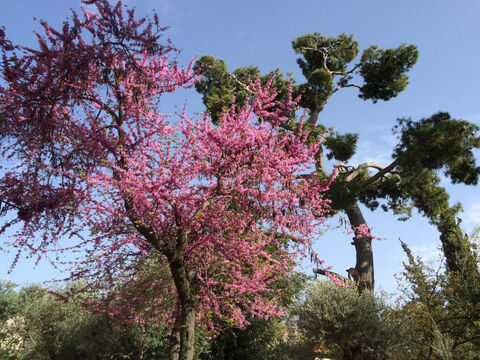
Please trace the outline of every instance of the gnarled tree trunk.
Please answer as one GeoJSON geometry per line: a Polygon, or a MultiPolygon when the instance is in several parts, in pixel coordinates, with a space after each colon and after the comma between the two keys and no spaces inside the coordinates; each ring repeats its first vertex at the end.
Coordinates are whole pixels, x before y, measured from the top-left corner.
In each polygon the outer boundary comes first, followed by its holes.
{"type": "MultiPolygon", "coordinates": [[[[362,236],[358,238],[354,237],[352,244],[355,246],[356,252],[356,262],[355,269],[357,273],[358,279],[355,279],[360,293],[366,290],[374,290],[374,270],[372,246],[371,238],[366,236],[362,236]]],[[[352,228],[356,228],[366,223],[358,204],[356,204],[345,210],[345,211],[352,227],[352,228]]]]}

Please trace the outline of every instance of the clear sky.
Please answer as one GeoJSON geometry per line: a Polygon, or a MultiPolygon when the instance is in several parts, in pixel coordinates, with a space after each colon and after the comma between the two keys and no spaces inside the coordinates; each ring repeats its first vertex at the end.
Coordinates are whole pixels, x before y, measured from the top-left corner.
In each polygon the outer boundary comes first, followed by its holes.
{"type": "MultiPolygon", "coordinates": [[[[140,14],[146,14],[155,9],[164,25],[170,27],[167,34],[182,52],[180,59],[186,64],[192,57],[210,54],[226,60],[230,70],[240,66],[257,65],[263,73],[278,68],[283,72],[291,72],[301,81],[301,75],[290,43],[295,37],[311,32],[318,32],[333,37],[341,33],[354,34],[361,50],[373,44],[383,48],[397,46],[404,42],[416,44],[419,49],[419,61],[410,72],[410,86],[395,99],[375,104],[358,99],[356,90],[346,89],[334,95],[320,116],[320,120],[340,132],[348,131],[360,133],[357,153],[351,164],[373,160],[387,166],[396,140],[391,131],[397,117],[411,117],[415,119],[429,116],[438,111],[448,111],[456,118],[461,118],[480,124],[480,104],[478,100],[480,80],[480,2],[476,0],[363,0],[359,1],[345,0],[330,1],[316,0],[241,0],[128,0],[126,4],[135,6],[140,14]]],[[[387,239],[373,243],[377,288],[393,292],[396,285],[392,274],[401,272],[403,256],[398,239],[407,242],[417,254],[429,259],[434,258],[439,245],[438,232],[418,214],[405,223],[396,221],[392,215],[380,211],[374,214],[365,210],[366,221],[376,235],[387,239]]],[[[34,30],[39,30],[39,25],[32,18],[44,19],[56,27],[68,16],[70,8],[79,9],[80,0],[1,0],[0,25],[5,26],[8,37],[16,43],[35,47],[34,30]]],[[[345,230],[336,229],[330,231],[316,242],[315,247],[321,258],[337,272],[345,274],[344,270],[355,265],[355,251],[345,230]]],[[[21,284],[45,280],[57,275],[47,263],[36,266],[27,260],[22,260],[9,276],[7,272],[15,253],[0,253],[0,279],[8,279],[21,284]]],[[[462,224],[467,232],[480,222],[480,192],[478,188],[448,185],[452,202],[461,201],[465,210],[462,224]]],[[[204,111],[200,96],[194,90],[178,94],[174,100],[181,108],[186,103],[191,113],[204,111]]],[[[311,274],[311,267],[304,261],[300,267],[311,274]]],[[[174,111],[173,100],[169,99],[167,111],[174,111]]],[[[338,220],[331,225],[338,225],[338,220]]]]}

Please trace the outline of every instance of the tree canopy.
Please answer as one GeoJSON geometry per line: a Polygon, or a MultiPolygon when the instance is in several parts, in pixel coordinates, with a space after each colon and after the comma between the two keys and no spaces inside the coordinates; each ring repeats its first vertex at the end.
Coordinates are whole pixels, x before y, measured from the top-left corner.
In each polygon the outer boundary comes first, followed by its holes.
{"type": "MultiPolygon", "coordinates": [[[[170,57],[177,51],[169,41],[161,43],[163,31],[158,18],[137,18],[133,9],[127,9],[120,1],[112,7],[107,0],[83,0],[84,4],[95,5],[95,12],[84,9],[58,30],[43,21],[44,34],[38,34],[38,50],[13,45],[1,31],[2,81],[0,88],[2,156],[16,161],[0,178],[1,214],[11,216],[1,231],[14,224],[19,229],[12,238],[14,245],[40,259],[63,251],[80,250],[84,257],[66,264],[72,273],[68,280],[85,279],[85,290],[96,294],[102,304],[109,304],[111,314],[143,311],[149,319],[164,318],[172,325],[172,359],[191,360],[193,355],[195,322],[213,330],[217,319],[231,322],[241,327],[247,323],[244,312],[263,318],[282,314],[278,304],[282,294],[274,288],[275,281],[294,265],[294,258],[318,232],[330,202],[322,196],[330,182],[315,176],[314,165],[319,144],[309,143],[300,128],[296,133],[283,133],[280,126],[296,108],[297,102],[288,91],[280,98],[272,83],[282,79],[273,77],[263,83],[259,80],[249,82],[250,97],[242,106],[233,105],[221,115],[220,126],[213,126],[210,118],[189,119],[184,112],[175,122],[159,111],[160,95],[195,85],[198,76],[191,64],[184,68],[170,57]],[[117,302],[126,285],[132,286],[137,293],[127,302],[117,302]],[[285,238],[292,239],[297,246],[285,246],[285,238]],[[148,277],[151,268],[158,277],[148,277]]],[[[98,301],[90,297],[85,305],[97,306],[98,301]]]]}
{"type": "MultiPolygon", "coordinates": [[[[321,144],[315,157],[317,176],[328,177],[329,172],[325,160],[333,160],[339,173],[326,195],[330,199],[334,210],[345,212],[355,233],[352,244],[356,247],[356,263],[354,269],[356,273],[360,290],[374,288],[374,274],[371,235],[368,231],[359,236],[359,229],[369,229],[359,206],[360,202],[374,211],[380,206],[385,211],[392,211],[402,221],[411,216],[412,207],[419,209],[440,232],[442,245],[447,257],[448,268],[457,271],[466,258],[471,258],[471,252],[456,219],[460,205],[450,205],[448,193],[440,184],[439,172],[443,170],[453,183],[476,185],[480,169],[477,165],[473,150],[480,148],[479,127],[464,120],[453,119],[448,113],[441,112],[417,121],[410,119],[399,119],[394,131],[398,136],[398,145],[392,150],[392,162],[388,164],[373,163],[351,164],[350,160],[355,153],[359,134],[352,131],[342,134],[335,131],[322,120],[320,114],[329,99],[340,90],[346,88],[357,89],[359,98],[376,102],[380,100],[387,101],[406,89],[408,82],[407,73],[417,61],[418,51],[415,45],[402,44],[396,48],[381,49],[374,45],[367,48],[360,54],[359,46],[352,35],[341,34],[336,37],[329,37],[319,33],[304,34],[292,41],[292,48],[299,56],[297,61],[305,80],[296,80],[287,74],[286,79],[292,81],[294,93],[301,96],[299,105],[309,111],[309,118],[303,124],[293,112],[288,122],[282,124],[284,131],[295,131],[301,126],[308,134],[308,141],[321,144]]],[[[236,69],[229,73],[225,61],[206,54],[196,62],[195,69],[202,71],[203,77],[196,85],[196,89],[203,95],[204,104],[214,120],[219,111],[231,101],[233,94],[240,94],[236,101],[241,103],[249,95],[248,80],[250,75],[260,75],[259,69],[251,66],[236,69]]],[[[288,81],[277,83],[280,89],[288,88],[288,81]]]]}

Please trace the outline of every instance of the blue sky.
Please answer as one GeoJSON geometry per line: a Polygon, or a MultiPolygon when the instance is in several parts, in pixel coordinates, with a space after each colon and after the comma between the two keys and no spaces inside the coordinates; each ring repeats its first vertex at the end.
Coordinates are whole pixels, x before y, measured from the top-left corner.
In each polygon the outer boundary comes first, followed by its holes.
{"type": "MultiPolygon", "coordinates": [[[[415,0],[395,1],[387,0],[337,1],[305,0],[298,1],[272,0],[127,0],[126,4],[135,6],[140,14],[148,14],[154,8],[165,26],[169,26],[168,35],[182,52],[180,59],[186,64],[192,57],[210,54],[226,60],[230,70],[240,66],[257,65],[263,73],[278,68],[283,72],[291,72],[301,81],[301,75],[290,43],[295,37],[311,32],[319,32],[332,37],[340,33],[354,34],[362,49],[374,44],[383,47],[395,47],[404,42],[416,44],[419,49],[419,61],[410,72],[410,86],[395,99],[375,104],[359,99],[355,90],[347,89],[334,95],[320,116],[320,120],[340,132],[351,131],[361,133],[357,154],[351,164],[372,160],[388,165],[395,141],[391,129],[397,117],[411,117],[415,119],[427,117],[440,110],[450,112],[454,118],[462,118],[480,124],[480,108],[478,99],[480,79],[478,64],[480,57],[480,2],[476,0],[415,0]]],[[[391,292],[396,289],[393,274],[401,271],[403,255],[399,245],[399,238],[408,243],[416,253],[430,259],[434,258],[439,244],[438,233],[426,220],[417,214],[405,223],[396,221],[391,215],[380,212],[373,214],[365,211],[366,220],[376,235],[387,239],[374,243],[375,268],[377,287],[391,292]]],[[[32,31],[40,29],[33,16],[57,26],[68,16],[70,8],[79,9],[80,0],[3,0],[0,15],[0,24],[6,27],[7,36],[16,43],[35,46],[35,37],[32,31]]],[[[320,256],[339,273],[355,264],[355,253],[345,229],[330,230],[316,242],[315,247],[320,256]]],[[[7,271],[13,258],[13,253],[0,253],[0,279],[8,278],[20,284],[46,280],[56,275],[47,263],[34,268],[31,262],[22,260],[9,276],[7,271]]],[[[453,202],[461,201],[464,206],[463,220],[464,230],[469,231],[480,222],[480,193],[479,188],[447,185],[453,202]]],[[[200,96],[193,91],[179,93],[168,101],[168,111],[174,111],[174,102],[181,108],[186,103],[191,113],[204,111],[200,96]]],[[[304,261],[300,267],[310,272],[310,265],[304,261]]]]}

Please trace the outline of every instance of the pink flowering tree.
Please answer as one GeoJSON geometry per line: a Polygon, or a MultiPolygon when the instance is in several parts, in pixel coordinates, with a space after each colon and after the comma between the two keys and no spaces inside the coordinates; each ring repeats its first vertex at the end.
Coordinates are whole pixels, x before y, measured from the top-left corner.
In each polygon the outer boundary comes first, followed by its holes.
{"type": "Polygon", "coordinates": [[[4,163],[0,181],[1,214],[7,215],[2,234],[12,224],[15,231],[10,240],[20,251],[68,268],[70,280],[83,279],[86,289],[96,295],[90,305],[105,304],[112,315],[154,319],[163,318],[172,325],[172,359],[192,360],[196,324],[212,329],[219,321],[230,322],[241,327],[246,325],[245,311],[263,319],[281,314],[278,304],[281,294],[274,290],[274,282],[293,266],[296,255],[308,246],[318,230],[329,204],[321,198],[328,185],[315,178],[314,157],[319,145],[306,144],[306,134],[284,134],[278,127],[296,107],[296,100],[275,101],[276,92],[269,82],[263,89],[259,81],[250,84],[254,94],[244,107],[224,112],[220,126],[214,126],[207,117],[191,121],[184,113],[176,122],[159,111],[160,95],[193,86],[197,76],[190,67],[182,68],[168,56],[176,51],[169,41],[160,43],[163,31],[157,18],[136,18],[134,12],[121,4],[110,6],[107,0],[83,1],[96,7],[96,12],[83,10],[57,31],[43,21],[44,34],[38,34],[38,50],[13,46],[1,29],[2,70],[0,87],[1,147],[4,163]],[[55,261],[53,255],[78,249],[83,256],[75,260],[55,261]],[[119,296],[128,288],[136,290],[123,302],[119,296]]]}

